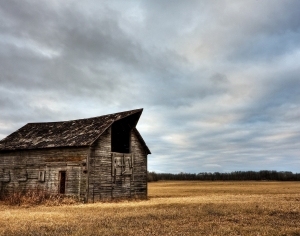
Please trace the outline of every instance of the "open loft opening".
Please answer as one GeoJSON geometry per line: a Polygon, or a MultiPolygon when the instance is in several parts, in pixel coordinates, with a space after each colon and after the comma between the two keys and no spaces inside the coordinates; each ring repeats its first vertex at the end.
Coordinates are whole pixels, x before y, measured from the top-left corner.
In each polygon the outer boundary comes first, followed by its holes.
{"type": "Polygon", "coordinates": [[[112,125],[111,134],[111,151],[113,152],[126,153],[130,153],[131,151],[131,132],[132,130],[136,125],[141,115],[141,112],[139,112],[114,122],[112,125]]]}

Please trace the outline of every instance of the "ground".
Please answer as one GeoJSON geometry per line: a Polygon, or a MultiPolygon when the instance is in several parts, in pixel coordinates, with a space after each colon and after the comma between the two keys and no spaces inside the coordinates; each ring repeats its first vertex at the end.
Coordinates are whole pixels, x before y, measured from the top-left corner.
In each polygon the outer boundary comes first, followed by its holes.
{"type": "Polygon", "coordinates": [[[0,235],[291,235],[295,236],[300,234],[300,182],[254,182],[250,181],[240,182],[212,182],[190,181],[166,181],[162,182],[150,183],[148,187],[149,200],[137,201],[126,201],[110,203],[81,204],[57,206],[10,206],[0,203],[0,235]]]}

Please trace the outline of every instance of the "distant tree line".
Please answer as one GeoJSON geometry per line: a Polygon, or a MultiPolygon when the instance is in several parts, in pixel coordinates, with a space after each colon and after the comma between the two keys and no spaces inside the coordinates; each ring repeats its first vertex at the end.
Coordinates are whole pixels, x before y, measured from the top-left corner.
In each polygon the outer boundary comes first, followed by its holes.
{"type": "Polygon", "coordinates": [[[189,173],[184,173],[182,172],[178,174],[148,172],[148,182],[156,181],[161,180],[191,180],[214,181],[232,181],[249,180],[264,181],[262,180],[277,181],[300,181],[300,173],[293,173],[289,171],[284,171],[264,170],[259,171],[236,171],[228,173],[222,173],[216,172],[212,173],[208,172],[202,172],[197,174],[189,173]]]}

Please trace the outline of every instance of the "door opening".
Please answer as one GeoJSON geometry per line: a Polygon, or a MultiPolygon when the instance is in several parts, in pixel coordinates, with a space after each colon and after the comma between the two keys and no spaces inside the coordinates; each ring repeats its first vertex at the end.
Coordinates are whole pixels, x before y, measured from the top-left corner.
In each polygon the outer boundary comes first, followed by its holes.
{"type": "Polygon", "coordinates": [[[61,194],[65,194],[65,190],[66,178],[66,171],[60,171],[59,174],[59,193],[61,194]]]}

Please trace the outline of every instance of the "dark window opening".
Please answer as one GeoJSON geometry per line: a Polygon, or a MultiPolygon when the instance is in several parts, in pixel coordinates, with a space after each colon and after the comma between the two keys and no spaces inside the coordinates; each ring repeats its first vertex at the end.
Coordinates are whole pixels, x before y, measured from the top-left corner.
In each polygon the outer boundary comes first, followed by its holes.
{"type": "Polygon", "coordinates": [[[126,153],[130,153],[130,137],[131,129],[130,125],[125,122],[120,121],[116,121],[112,126],[112,130],[111,145],[112,152],[126,153]]]}
{"type": "Polygon", "coordinates": [[[59,174],[59,193],[61,194],[65,194],[65,190],[66,178],[66,171],[60,171],[59,174]]]}
{"type": "Polygon", "coordinates": [[[131,132],[134,127],[135,127],[138,121],[141,114],[141,112],[139,112],[128,116],[113,123],[111,127],[111,151],[113,152],[126,153],[130,153],[131,151],[131,132]]]}

